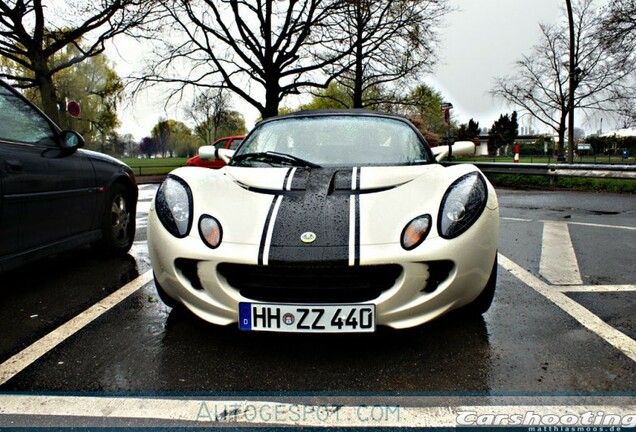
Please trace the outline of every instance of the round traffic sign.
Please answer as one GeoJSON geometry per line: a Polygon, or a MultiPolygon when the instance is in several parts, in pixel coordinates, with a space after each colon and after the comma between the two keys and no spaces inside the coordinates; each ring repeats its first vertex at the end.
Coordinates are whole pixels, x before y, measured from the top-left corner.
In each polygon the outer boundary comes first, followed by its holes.
{"type": "Polygon", "coordinates": [[[79,102],[72,100],[67,103],[67,104],[66,108],[67,112],[71,117],[75,118],[79,117],[81,111],[79,102]]]}

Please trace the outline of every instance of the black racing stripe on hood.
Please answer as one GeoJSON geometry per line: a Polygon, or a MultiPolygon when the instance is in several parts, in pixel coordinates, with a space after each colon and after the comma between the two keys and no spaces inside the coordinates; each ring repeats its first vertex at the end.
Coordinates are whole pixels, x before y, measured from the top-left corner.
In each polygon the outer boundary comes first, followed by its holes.
{"type": "Polygon", "coordinates": [[[293,176],[291,190],[284,195],[274,221],[269,222],[274,224],[269,255],[268,264],[317,263],[339,265],[348,265],[351,215],[352,170],[339,168],[318,168],[314,169],[297,169],[293,176]],[[313,243],[308,244],[301,242],[301,234],[312,231],[317,237],[313,243]],[[349,193],[334,193],[338,187],[344,190],[345,184],[349,193]]]}

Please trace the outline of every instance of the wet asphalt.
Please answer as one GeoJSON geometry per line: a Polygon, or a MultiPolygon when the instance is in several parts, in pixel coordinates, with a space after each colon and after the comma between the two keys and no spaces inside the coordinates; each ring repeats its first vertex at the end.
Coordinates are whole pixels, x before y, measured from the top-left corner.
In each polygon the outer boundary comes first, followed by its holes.
{"type": "MultiPolygon", "coordinates": [[[[401,331],[382,329],[371,335],[309,335],[245,333],[234,327],[216,327],[188,314],[172,310],[159,302],[151,282],[0,386],[0,392],[244,393],[255,392],[286,394],[297,392],[411,393],[532,392],[636,392],[636,363],[601,337],[584,328],[579,321],[501,267],[494,304],[482,318],[469,318],[457,312],[420,327],[401,331]]],[[[567,222],[584,285],[624,286],[636,284],[636,197],[628,195],[500,190],[501,222],[500,253],[539,278],[543,221],[567,222]]],[[[0,358],[2,362],[151,268],[144,243],[147,206],[141,205],[136,243],[128,257],[104,261],[87,248],[67,253],[0,275],[0,358]]],[[[567,293],[568,297],[632,339],[636,338],[636,291],[567,293]]],[[[141,197],[147,203],[153,189],[141,197]]]]}

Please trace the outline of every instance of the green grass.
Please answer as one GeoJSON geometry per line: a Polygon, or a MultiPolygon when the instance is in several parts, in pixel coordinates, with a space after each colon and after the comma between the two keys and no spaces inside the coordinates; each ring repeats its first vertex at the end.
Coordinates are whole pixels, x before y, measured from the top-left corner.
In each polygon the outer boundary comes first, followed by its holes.
{"type": "Polygon", "coordinates": [[[130,158],[122,158],[121,160],[132,168],[135,174],[139,176],[148,175],[161,175],[166,174],[179,167],[184,166],[188,158],[166,158],[150,159],[142,158],[144,159],[130,158]]]}
{"type": "Polygon", "coordinates": [[[548,176],[542,176],[510,174],[487,174],[487,176],[494,186],[509,187],[520,189],[561,189],[587,191],[592,191],[618,193],[636,193],[636,180],[629,180],[590,178],[558,177],[552,178],[548,176]]]}

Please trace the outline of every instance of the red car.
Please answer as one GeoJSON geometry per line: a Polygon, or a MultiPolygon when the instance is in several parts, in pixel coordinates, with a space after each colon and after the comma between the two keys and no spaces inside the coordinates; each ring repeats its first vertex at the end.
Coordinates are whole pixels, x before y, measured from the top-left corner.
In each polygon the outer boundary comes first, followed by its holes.
{"type": "MultiPolygon", "coordinates": [[[[219,149],[228,149],[235,150],[240,144],[245,137],[243,134],[239,136],[232,136],[220,138],[213,143],[213,146],[219,149]]],[[[227,164],[220,159],[214,160],[201,160],[199,156],[197,155],[187,160],[186,166],[193,166],[217,169],[221,168],[227,164]]]]}

